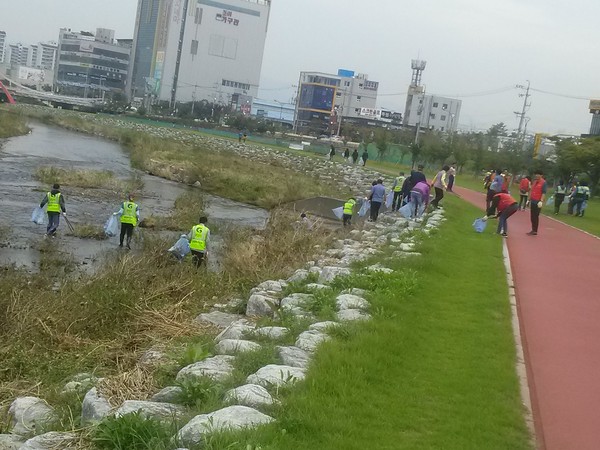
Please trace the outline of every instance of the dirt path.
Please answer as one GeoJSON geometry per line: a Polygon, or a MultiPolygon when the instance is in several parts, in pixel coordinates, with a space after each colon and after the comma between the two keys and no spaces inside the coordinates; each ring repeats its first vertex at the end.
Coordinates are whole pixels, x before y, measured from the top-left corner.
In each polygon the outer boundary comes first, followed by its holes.
{"type": "MultiPolygon", "coordinates": [[[[550,450],[598,450],[600,445],[600,278],[598,271],[600,264],[600,239],[594,237],[557,221],[541,216],[538,236],[525,235],[530,229],[529,212],[518,212],[510,218],[508,243],[520,317],[538,446],[550,450]]],[[[484,194],[457,187],[456,192],[465,200],[484,209],[485,201],[484,194]]],[[[496,227],[492,221],[488,227],[496,227]]]]}

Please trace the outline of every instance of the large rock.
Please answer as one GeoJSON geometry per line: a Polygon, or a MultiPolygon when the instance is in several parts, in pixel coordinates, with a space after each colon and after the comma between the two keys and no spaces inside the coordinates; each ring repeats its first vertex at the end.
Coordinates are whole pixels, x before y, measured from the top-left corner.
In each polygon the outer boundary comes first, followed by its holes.
{"type": "Polygon", "coordinates": [[[280,386],[302,380],[305,378],[305,369],[297,367],[282,365],[276,365],[272,364],[261,368],[255,373],[247,377],[246,383],[260,385],[264,387],[275,386],[280,386]]]}
{"type": "Polygon", "coordinates": [[[246,319],[242,319],[233,323],[220,333],[215,339],[216,342],[226,339],[242,339],[253,331],[255,327],[252,325],[246,319]]]}
{"type": "Polygon", "coordinates": [[[310,359],[310,354],[304,350],[301,349],[295,346],[278,346],[277,349],[279,355],[284,365],[302,368],[307,369],[310,359]]]}
{"type": "Polygon", "coordinates": [[[115,412],[115,416],[120,417],[137,412],[143,417],[161,420],[171,420],[180,418],[183,414],[185,410],[180,406],[168,403],[133,400],[126,400],[115,412]]]}
{"type": "Polygon", "coordinates": [[[360,310],[356,309],[345,309],[337,312],[336,315],[337,320],[342,322],[355,321],[364,320],[368,320],[372,317],[370,315],[360,310]]]}
{"type": "Polygon", "coordinates": [[[295,307],[304,307],[310,302],[314,300],[314,295],[310,294],[300,293],[294,293],[282,299],[280,303],[281,308],[285,309],[289,309],[295,307]]]}
{"type": "Polygon", "coordinates": [[[232,364],[234,360],[234,356],[222,355],[218,355],[187,366],[180,370],[176,378],[178,382],[187,379],[191,379],[203,377],[207,377],[217,381],[221,381],[227,378],[232,373],[233,369],[232,364]]]}
{"type": "Polygon", "coordinates": [[[282,338],[289,333],[290,330],[288,328],[275,326],[270,326],[266,327],[257,328],[253,333],[257,336],[268,338],[268,339],[277,340],[282,338]]]}
{"type": "Polygon", "coordinates": [[[183,389],[178,386],[167,386],[152,396],[150,400],[154,402],[167,403],[178,403],[183,393],[183,389]]]}
{"type": "Polygon", "coordinates": [[[199,323],[205,323],[210,324],[216,326],[220,328],[225,328],[229,326],[233,323],[243,318],[243,316],[237,314],[233,314],[227,313],[220,311],[215,311],[208,313],[203,313],[196,317],[194,320],[199,323]]]}
{"type": "Polygon", "coordinates": [[[249,316],[268,317],[272,317],[279,305],[278,300],[272,297],[260,294],[254,294],[250,296],[247,304],[246,315],[249,316]]]}
{"type": "Polygon", "coordinates": [[[338,322],[330,321],[323,321],[325,322],[320,322],[312,324],[309,326],[309,330],[314,331],[325,332],[330,329],[336,327],[340,325],[338,322]]]}
{"type": "Polygon", "coordinates": [[[21,436],[8,434],[0,434],[0,450],[16,450],[20,449],[24,442],[23,438],[21,436]]]}
{"type": "Polygon", "coordinates": [[[110,414],[112,408],[108,400],[99,394],[96,388],[91,388],[86,394],[83,401],[82,406],[81,420],[83,425],[98,423],[110,414]]]}
{"type": "Polygon", "coordinates": [[[178,440],[188,445],[196,445],[202,443],[204,435],[211,432],[228,431],[254,427],[272,422],[274,419],[250,407],[237,405],[227,407],[208,414],[199,415],[195,417],[178,432],[178,440]]]}
{"type": "Polygon", "coordinates": [[[232,389],[226,392],[225,397],[225,402],[234,402],[237,404],[255,408],[267,405],[272,405],[274,402],[273,398],[265,388],[259,385],[253,384],[248,384],[232,389]]]}
{"type": "Polygon", "coordinates": [[[319,283],[328,283],[332,281],[336,278],[340,276],[347,276],[351,274],[350,269],[343,267],[331,266],[323,267],[319,276],[319,283]]]}
{"type": "Polygon", "coordinates": [[[76,433],[60,432],[49,432],[30,439],[25,442],[19,449],[20,450],[75,450],[79,437],[76,433]]]}
{"type": "Polygon", "coordinates": [[[309,271],[304,269],[297,269],[294,274],[287,279],[288,282],[297,282],[304,281],[309,275],[309,271]]]}
{"type": "Polygon", "coordinates": [[[260,349],[262,347],[258,343],[246,340],[230,339],[225,339],[218,342],[215,347],[215,353],[223,355],[234,355],[238,353],[253,351],[260,349]]]}
{"type": "Polygon", "coordinates": [[[284,281],[280,281],[268,280],[263,282],[256,286],[253,290],[255,292],[262,291],[266,291],[281,292],[288,284],[284,281]]]}
{"type": "Polygon", "coordinates": [[[57,418],[53,408],[48,405],[45,401],[37,397],[19,397],[13,401],[9,409],[8,414],[10,421],[10,429],[11,433],[25,436],[37,434],[42,429],[47,427],[58,419],[57,418]]]}
{"type": "Polygon", "coordinates": [[[369,303],[363,298],[356,295],[350,294],[340,294],[336,299],[336,305],[338,310],[355,309],[368,309],[369,303]]]}
{"type": "Polygon", "coordinates": [[[313,330],[309,330],[301,333],[298,337],[295,343],[296,347],[297,347],[308,352],[314,352],[319,344],[329,339],[329,336],[319,331],[313,330]]]}

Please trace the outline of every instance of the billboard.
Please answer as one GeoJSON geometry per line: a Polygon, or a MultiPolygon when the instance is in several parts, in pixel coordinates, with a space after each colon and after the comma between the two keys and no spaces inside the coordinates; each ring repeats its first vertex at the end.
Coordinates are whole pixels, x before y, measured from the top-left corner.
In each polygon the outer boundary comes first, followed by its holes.
{"type": "Polygon", "coordinates": [[[382,109],[366,108],[362,107],[360,111],[359,115],[366,118],[371,119],[380,120],[382,116],[382,109]]]}
{"type": "Polygon", "coordinates": [[[20,66],[18,76],[20,80],[25,80],[36,83],[40,83],[45,81],[45,74],[43,70],[26,67],[20,66]]]}
{"type": "Polygon", "coordinates": [[[299,103],[298,104],[299,109],[307,109],[321,111],[331,112],[334,102],[336,88],[334,86],[312,83],[302,83],[300,89],[299,103]]]}
{"type": "Polygon", "coordinates": [[[590,100],[589,107],[590,112],[600,111],[600,100],[590,100]]]}

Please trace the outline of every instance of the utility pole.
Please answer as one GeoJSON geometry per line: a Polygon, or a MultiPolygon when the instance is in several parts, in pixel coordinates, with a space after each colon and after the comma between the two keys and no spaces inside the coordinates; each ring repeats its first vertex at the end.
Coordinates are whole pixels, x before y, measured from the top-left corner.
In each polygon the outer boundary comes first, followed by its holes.
{"type": "Polygon", "coordinates": [[[521,89],[526,91],[523,95],[523,93],[519,94],[519,97],[524,97],[522,112],[514,112],[520,118],[519,122],[517,135],[519,139],[524,139],[524,132],[522,135],[526,118],[526,114],[527,110],[532,104],[527,102],[530,96],[530,82],[531,81],[527,80],[527,86],[520,85],[516,85],[516,88],[521,89]]]}

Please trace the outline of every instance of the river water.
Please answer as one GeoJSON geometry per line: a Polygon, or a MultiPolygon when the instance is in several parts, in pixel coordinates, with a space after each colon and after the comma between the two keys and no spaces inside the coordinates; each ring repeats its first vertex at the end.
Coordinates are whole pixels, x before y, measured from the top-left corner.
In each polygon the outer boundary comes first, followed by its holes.
{"type": "MultiPolygon", "coordinates": [[[[33,175],[37,167],[50,165],[65,169],[72,168],[80,169],[111,170],[117,177],[125,179],[137,173],[144,182],[144,189],[137,194],[136,201],[140,206],[142,218],[153,215],[167,215],[172,209],[176,198],[187,191],[195,188],[149,175],[132,169],[128,157],[119,145],[114,142],[33,122],[31,134],[0,141],[0,227],[0,266],[12,264],[36,271],[40,260],[40,245],[46,227],[30,222],[31,213],[49,188],[34,180],[33,175]]],[[[89,191],[75,187],[63,186],[61,190],[65,197],[69,220],[74,224],[83,223],[103,224],[111,213],[119,209],[118,200],[96,195],[90,198],[89,191]]],[[[265,210],[204,193],[205,207],[210,223],[258,228],[264,228],[269,213],[265,210]]],[[[66,234],[66,224],[61,221],[59,236],[55,240],[60,250],[71,254],[78,265],[92,269],[105,252],[115,251],[118,245],[118,237],[102,241],[77,238],[66,234]]],[[[213,234],[213,245],[217,250],[223,242],[218,236],[213,234]]],[[[165,236],[177,240],[178,232],[171,232],[165,236]]]]}

